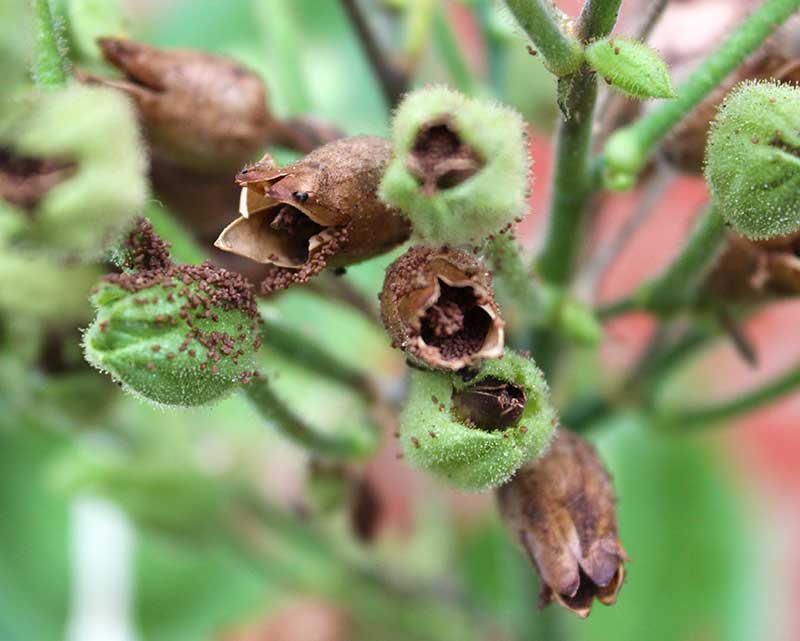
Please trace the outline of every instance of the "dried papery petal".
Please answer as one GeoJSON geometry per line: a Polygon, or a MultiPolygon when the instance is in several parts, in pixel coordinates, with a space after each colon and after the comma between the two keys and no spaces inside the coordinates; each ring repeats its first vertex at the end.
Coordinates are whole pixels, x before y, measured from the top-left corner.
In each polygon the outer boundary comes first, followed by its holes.
{"type": "Polygon", "coordinates": [[[505,325],[494,297],[490,276],[483,264],[470,253],[463,250],[417,246],[409,250],[388,268],[382,292],[380,296],[382,317],[394,346],[404,350],[411,359],[421,365],[437,369],[459,370],[473,365],[483,358],[498,358],[503,352],[505,325]]]}
{"type": "Polygon", "coordinates": [[[18,155],[8,148],[0,147],[0,198],[23,210],[33,211],[48,191],[74,174],[76,169],[76,164],[53,159],[45,159],[18,155]]]}
{"type": "Polygon", "coordinates": [[[511,481],[497,490],[497,497],[502,515],[507,527],[529,557],[542,581],[541,601],[544,606],[553,599],[582,618],[589,615],[594,597],[607,605],[614,604],[624,579],[623,561],[627,558],[618,539],[616,516],[616,501],[610,478],[593,448],[579,436],[560,427],[547,453],[539,459],[523,466],[511,481]]]}
{"type": "Polygon", "coordinates": [[[174,50],[160,49],[125,39],[101,38],[99,45],[106,59],[125,74],[125,79],[110,79],[84,75],[85,80],[118,88],[131,96],[137,105],[146,136],[156,154],[188,167],[232,171],[246,159],[255,156],[268,139],[275,124],[268,107],[264,83],[257,74],[228,59],[194,50],[174,50]]]}
{"type": "Polygon", "coordinates": [[[289,166],[278,168],[269,156],[238,174],[236,179],[241,186],[240,217],[223,230],[215,244],[219,248],[274,267],[273,273],[261,284],[265,293],[282,289],[294,283],[303,284],[327,267],[346,266],[382,253],[405,241],[411,233],[408,224],[398,211],[379,201],[376,192],[383,172],[391,157],[391,147],[387,141],[374,137],[355,137],[329,143],[289,166]]]}

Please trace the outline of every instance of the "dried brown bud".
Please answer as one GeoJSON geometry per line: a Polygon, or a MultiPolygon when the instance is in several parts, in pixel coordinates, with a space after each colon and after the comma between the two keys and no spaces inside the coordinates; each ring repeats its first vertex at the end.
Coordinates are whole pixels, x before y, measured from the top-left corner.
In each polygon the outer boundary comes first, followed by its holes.
{"type": "Polygon", "coordinates": [[[86,80],[118,88],[133,98],[139,110],[146,136],[155,153],[181,165],[202,169],[225,169],[232,172],[244,162],[260,153],[275,124],[268,108],[264,84],[258,75],[228,59],[193,50],[164,50],[124,39],[102,38],[98,43],[106,59],[125,74],[125,79],[105,79],[90,75],[84,76],[86,80]]]}
{"type": "Polygon", "coordinates": [[[236,178],[241,187],[240,217],[223,230],[215,244],[218,248],[276,267],[261,286],[265,293],[282,289],[293,283],[304,283],[327,267],[346,266],[382,253],[405,241],[410,235],[409,225],[399,211],[384,204],[376,193],[383,172],[391,157],[391,145],[383,139],[374,137],[353,137],[329,143],[289,166],[277,167],[269,156],[242,171],[236,178]]]}
{"type": "Polygon", "coordinates": [[[785,236],[765,241],[753,242],[735,234],[730,234],[725,249],[706,279],[705,290],[716,298],[729,302],[753,302],[763,299],[800,294],[800,234],[785,236]]]}
{"type": "Polygon", "coordinates": [[[610,478],[593,448],[575,433],[560,428],[547,453],[542,457],[522,467],[511,481],[496,491],[500,509],[506,525],[530,558],[541,579],[541,605],[546,605],[553,599],[582,618],[589,616],[594,598],[607,605],[615,603],[624,579],[623,561],[627,558],[618,539],[614,493],[610,478]]]}
{"type": "Polygon", "coordinates": [[[692,174],[701,175],[703,171],[706,145],[711,124],[723,100],[733,87],[746,80],[774,79],[784,82],[797,82],[800,78],[800,60],[786,57],[775,43],[767,43],[755,54],[737,69],[671,131],[662,146],[662,153],[669,163],[681,171],[692,174]]]}
{"type": "Polygon", "coordinates": [[[74,174],[77,166],[73,163],[68,163],[51,159],[42,159],[20,156],[9,149],[0,147],[0,198],[23,210],[32,211],[48,191],[74,174]]]}
{"type": "Polygon", "coordinates": [[[415,362],[431,368],[457,370],[473,365],[481,358],[497,358],[503,355],[504,335],[504,324],[494,297],[490,276],[483,264],[470,253],[463,250],[418,246],[410,249],[388,268],[382,292],[380,296],[383,321],[391,337],[393,346],[404,350],[415,362]]]}
{"type": "Polygon", "coordinates": [[[502,380],[490,377],[483,380],[479,383],[454,392],[452,400],[454,410],[461,420],[467,421],[479,426],[484,430],[503,429],[517,424],[525,408],[527,397],[525,390],[518,386],[502,380]]]}

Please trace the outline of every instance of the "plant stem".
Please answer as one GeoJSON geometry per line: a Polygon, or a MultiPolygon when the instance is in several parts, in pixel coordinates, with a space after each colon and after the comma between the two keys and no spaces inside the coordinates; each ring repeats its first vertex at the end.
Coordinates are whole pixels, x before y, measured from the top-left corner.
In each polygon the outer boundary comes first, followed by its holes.
{"type": "Polygon", "coordinates": [[[680,309],[690,302],[699,280],[716,258],[725,236],[725,222],[717,208],[712,206],[700,219],[686,243],[677,257],[667,269],[660,275],[640,286],[632,298],[640,308],[659,314],[667,315],[680,309]]]}
{"type": "Polygon", "coordinates": [[[554,285],[565,286],[572,277],[581,241],[586,208],[591,194],[591,184],[588,159],[590,149],[593,120],[592,116],[597,94],[596,78],[586,68],[575,74],[568,115],[562,119],[557,135],[556,156],[548,230],[543,249],[537,261],[537,269],[542,278],[554,285]]]}
{"type": "Polygon", "coordinates": [[[551,72],[560,77],[576,73],[583,62],[583,50],[577,39],[566,33],[562,27],[566,19],[555,7],[551,0],[504,0],[522,29],[526,32],[543,56],[546,65],[551,72]]]}
{"type": "Polygon", "coordinates": [[[35,17],[37,31],[35,61],[33,73],[35,84],[42,87],[52,87],[65,85],[67,76],[66,63],[62,54],[62,38],[57,25],[54,19],[49,0],[33,0],[32,6],[35,17]]]}
{"type": "Polygon", "coordinates": [[[276,394],[266,380],[260,378],[252,381],[244,388],[247,396],[264,419],[271,424],[283,435],[305,448],[321,455],[336,458],[353,458],[360,459],[372,453],[377,440],[377,434],[356,433],[349,428],[347,434],[327,433],[312,427],[295,414],[276,394]]]}
{"type": "Polygon", "coordinates": [[[517,305],[524,311],[526,317],[530,318],[541,312],[543,301],[539,290],[521,254],[519,246],[512,234],[498,234],[486,243],[485,252],[492,265],[494,278],[498,280],[517,305]]]}
{"type": "Polygon", "coordinates": [[[617,21],[621,0],[588,0],[584,6],[578,20],[578,31],[581,37],[584,42],[594,38],[603,38],[611,33],[617,21]]]}
{"type": "Polygon", "coordinates": [[[455,86],[468,96],[474,96],[478,94],[479,88],[465,59],[463,53],[444,12],[445,8],[439,5],[435,12],[433,26],[433,35],[437,51],[455,86]]]}
{"type": "Polygon", "coordinates": [[[392,59],[383,46],[378,40],[358,0],[340,0],[341,5],[362,45],[379,83],[385,99],[390,108],[395,107],[408,87],[408,76],[392,59]]]}
{"type": "Polygon", "coordinates": [[[657,423],[681,430],[705,427],[721,422],[737,418],[761,407],[767,405],[796,390],[800,385],[800,365],[797,365],[764,385],[736,398],[705,407],[681,410],[669,410],[659,417],[657,423]]]}
{"type": "Polygon", "coordinates": [[[614,188],[625,189],[633,186],[636,176],[644,166],[656,145],[681,119],[689,113],[764,41],[781,24],[800,7],[800,0],[766,0],[761,7],[751,14],[725,42],[695,71],[678,91],[675,99],[664,103],[632,125],[618,131],[610,137],[605,147],[606,183],[614,188]]]}

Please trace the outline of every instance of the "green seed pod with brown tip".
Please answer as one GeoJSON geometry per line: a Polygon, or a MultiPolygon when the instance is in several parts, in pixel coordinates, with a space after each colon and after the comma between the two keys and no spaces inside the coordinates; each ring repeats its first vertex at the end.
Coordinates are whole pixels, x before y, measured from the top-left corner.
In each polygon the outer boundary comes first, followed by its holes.
{"type": "Polygon", "coordinates": [[[772,82],[745,82],[738,86],[726,99],[712,128],[707,149],[706,176],[718,208],[727,221],[740,233],[751,240],[765,240],[800,230],[800,87],[772,82]]]}
{"type": "Polygon", "coordinates": [[[241,276],[216,267],[207,262],[200,265],[174,265],[169,260],[164,247],[147,223],[141,221],[129,240],[131,264],[144,264],[147,269],[106,276],[92,299],[98,315],[84,334],[85,355],[90,364],[109,374],[131,392],[155,403],[173,406],[195,406],[218,399],[242,383],[246,384],[255,374],[255,354],[261,343],[258,328],[259,321],[251,285],[241,276]]]}
{"type": "Polygon", "coordinates": [[[500,357],[503,353],[505,325],[494,297],[490,274],[477,258],[465,250],[417,246],[410,249],[388,268],[380,297],[382,319],[394,346],[405,351],[411,361],[420,366],[436,369],[457,370],[476,365],[481,359],[500,357]]]}
{"type": "Polygon", "coordinates": [[[523,466],[511,481],[496,491],[502,516],[511,534],[529,557],[541,579],[541,601],[544,606],[554,599],[562,606],[583,618],[588,616],[595,598],[607,605],[615,603],[624,579],[623,561],[627,558],[618,538],[616,514],[616,500],[610,478],[593,448],[576,434],[559,428],[547,454],[523,466]]]}
{"type": "Polygon", "coordinates": [[[241,172],[235,179],[241,186],[240,217],[223,230],[215,244],[220,249],[243,256],[260,263],[275,265],[275,269],[261,286],[265,293],[285,288],[294,283],[303,284],[327,267],[347,266],[388,251],[406,240],[410,232],[408,224],[399,211],[383,203],[377,196],[378,185],[391,155],[391,145],[381,138],[364,136],[343,139],[327,144],[291,165],[278,168],[269,156],[241,172]]]}
{"type": "Polygon", "coordinates": [[[477,242],[503,229],[525,213],[528,193],[529,165],[524,122],[520,115],[508,108],[485,100],[471,99],[443,87],[421,89],[408,95],[398,108],[393,123],[394,158],[387,170],[380,188],[381,198],[407,214],[416,233],[422,238],[436,244],[477,242]]]}
{"type": "Polygon", "coordinates": [[[497,486],[507,481],[521,465],[539,456],[545,451],[556,424],[555,414],[549,402],[547,386],[541,373],[529,358],[507,350],[503,358],[488,361],[477,375],[466,380],[455,373],[414,370],[408,403],[401,417],[400,444],[406,457],[413,464],[464,490],[481,490],[497,486]]]}

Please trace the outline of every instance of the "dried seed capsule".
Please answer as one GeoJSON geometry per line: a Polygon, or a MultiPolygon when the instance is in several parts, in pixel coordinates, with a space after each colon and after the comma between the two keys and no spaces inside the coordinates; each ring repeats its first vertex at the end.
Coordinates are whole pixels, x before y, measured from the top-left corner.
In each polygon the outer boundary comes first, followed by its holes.
{"type": "Polygon", "coordinates": [[[744,82],[726,98],[710,134],[707,155],[706,176],[714,198],[723,216],[739,233],[753,240],[762,240],[796,232],[800,226],[800,89],[794,86],[768,82],[744,82]]]}
{"type": "Polygon", "coordinates": [[[542,581],[541,600],[544,606],[553,599],[582,618],[589,616],[594,597],[607,605],[615,603],[624,579],[623,561],[627,558],[618,539],[615,498],[610,478],[593,448],[576,434],[560,428],[547,453],[539,459],[523,466],[511,481],[496,491],[502,516],[512,535],[529,557],[542,581]]]}
{"type": "Polygon", "coordinates": [[[388,268],[383,289],[380,296],[382,318],[394,346],[404,350],[415,363],[429,368],[457,370],[474,365],[482,358],[497,358],[503,354],[504,324],[492,290],[490,275],[480,261],[467,251],[416,246],[409,250],[388,268]]]}
{"type": "Polygon", "coordinates": [[[408,95],[399,106],[393,122],[394,159],[387,170],[380,188],[381,198],[407,213],[419,237],[438,244],[465,243],[481,240],[499,231],[526,212],[529,165],[523,118],[511,109],[483,100],[469,99],[458,93],[442,87],[417,91],[408,95]]]}
{"type": "Polygon", "coordinates": [[[85,79],[119,89],[131,96],[137,105],[146,136],[155,153],[180,165],[197,168],[234,171],[245,159],[254,157],[264,145],[275,123],[268,108],[264,84],[257,74],[228,59],[194,50],[164,50],[125,39],[101,38],[98,43],[106,59],[126,74],[124,79],[106,79],[88,75],[85,79]]]}
{"type": "Polygon", "coordinates": [[[734,86],[745,80],[774,79],[784,82],[794,82],[800,79],[800,64],[784,56],[774,44],[768,43],[734,72],[669,133],[661,148],[662,154],[669,163],[681,171],[698,175],[702,174],[705,157],[706,145],[711,124],[719,109],[721,103],[734,86]]]}
{"type": "Polygon", "coordinates": [[[329,143],[299,161],[285,167],[277,167],[268,156],[255,165],[245,169],[236,178],[241,187],[240,217],[223,230],[215,244],[219,248],[277,268],[261,286],[265,293],[285,288],[293,283],[304,283],[328,266],[346,266],[385,252],[405,241],[410,233],[407,221],[397,211],[379,200],[376,193],[378,184],[391,155],[391,145],[380,137],[353,137],[329,143]]]}
{"type": "Polygon", "coordinates": [[[140,265],[145,269],[106,276],[92,300],[97,310],[96,319],[84,334],[85,359],[100,370],[106,372],[135,394],[159,404],[178,406],[199,405],[219,398],[250,378],[255,368],[254,354],[261,344],[257,331],[257,315],[252,288],[241,276],[218,268],[207,262],[197,266],[171,264],[164,246],[146,222],[140,221],[129,239],[129,265],[140,265]]]}
{"type": "Polygon", "coordinates": [[[400,443],[406,458],[415,465],[463,489],[480,490],[496,486],[508,480],[522,464],[540,455],[546,448],[557,420],[549,402],[547,386],[541,373],[530,358],[508,351],[503,358],[487,361],[477,375],[467,381],[455,373],[414,370],[409,400],[401,418],[400,443]]]}

